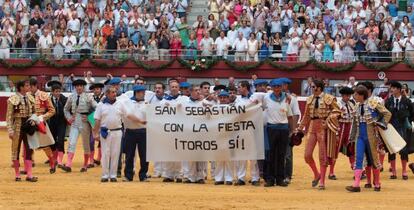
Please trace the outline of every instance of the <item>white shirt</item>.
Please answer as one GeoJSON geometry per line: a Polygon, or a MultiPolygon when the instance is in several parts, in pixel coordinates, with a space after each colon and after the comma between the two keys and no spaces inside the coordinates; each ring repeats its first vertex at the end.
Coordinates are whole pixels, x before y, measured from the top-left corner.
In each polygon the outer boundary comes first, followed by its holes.
{"type": "Polygon", "coordinates": [[[79,46],[80,44],[81,49],[91,49],[92,45],[92,37],[89,36],[87,37],[82,36],[79,41],[79,46]]]}
{"type": "Polygon", "coordinates": [[[149,19],[145,21],[145,25],[147,28],[147,32],[155,32],[157,31],[158,21],[155,19],[151,20],[149,19]]]}
{"type": "Polygon", "coordinates": [[[76,45],[77,41],[76,42],[76,37],[73,35],[69,36],[71,37],[65,36],[63,39],[63,44],[65,47],[65,51],[66,53],[70,53],[70,52],[74,51],[73,46],[76,45]]]}
{"type": "Polygon", "coordinates": [[[145,128],[145,124],[138,123],[134,121],[132,121],[126,116],[134,116],[139,119],[143,121],[146,121],[146,103],[143,101],[138,102],[134,100],[128,99],[130,100],[124,100],[123,103],[124,108],[126,112],[124,117],[122,118],[124,125],[126,129],[140,129],[145,128]]]}
{"type": "Polygon", "coordinates": [[[52,38],[50,34],[49,34],[45,37],[44,35],[40,36],[39,41],[38,39],[39,47],[42,49],[46,49],[50,48],[50,47],[53,43],[52,38]]]}
{"type": "Polygon", "coordinates": [[[216,48],[217,50],[217,54],[218,56],[222,56],[224,53],[224,51],[227,51],[227,47],[231,45],[230,44],[229,41],[227,37],[221,38],[222,37],[218,37],[215,41],[216,48]]]}
{"type": "Polygon", "coordinates": [[[242,52],[247,50],[248,46],[247,40],[244,38],[243,37],[241,41],[240,38],[237,38],[234,43],[233,45],[233,49],[235,49],[237,53],[238,52],[242,52]]]}
{"type": "Polygon", "coordinates": [[[299,44],[298,46],[300,39],[299,37],[294,37],[296,38],[292,38],[288,40],[287,54],[298,54],[299,50],[299,44]]]}
{"type": "Polygon", "coordinates": [[[267,117],[267,122],[271,124],[287,124],[288,122],[288,117],[292,116],[292,111],[290,106],[286,101],[286,95],[282,102],[277,102],[272,99],[270,97],[272,93],[268,93],[265,97],[264,96],[263,103],[267,117]]]}
{"type": "Polygon", "coordinates": [[[406,48],[405,50],[408,51],[413,51],[414,49],[414,36],[409,37],[405,38],[404,43],[404,44],[406,48]]]}
{"type": "Polygon", "coordinates": [[[68,21],[67,26],[67,28],[72,30],[74,32],[79,32],[80,30],[80,23],[79,19],[75,18],[77,19],[72,19],[68,21]]]}
{"type": "Polygon", "coordinates": [[[114,129],[121,128],[122,126],[122,118],[125,114],[125,111],[123,106],[121,102],[117,100],[116,100],[114,104],[112,104],[100,102],[97,107],[94,114],[94,118],[95,120],[99,120],[101,124],[100,123],[101,127],[105,127],[109,129],[114,129]]]}

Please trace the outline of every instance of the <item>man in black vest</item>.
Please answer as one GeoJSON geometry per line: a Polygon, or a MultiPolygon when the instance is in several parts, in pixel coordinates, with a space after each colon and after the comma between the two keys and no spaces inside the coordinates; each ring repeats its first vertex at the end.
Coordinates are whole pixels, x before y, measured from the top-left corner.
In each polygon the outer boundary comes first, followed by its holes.
{"type": "MultiPolygon", "coordinates": [[[[392,113],[392,117],[390,121],[395,128],[401,136],[408,144],[407,133],[407,126],[409,126],[411,121],[413,117],[413,109],[411,105],[411,101],[408,98],[401,94],[402,84],[396,81],[390,81],[390,90],[392,94],[386,101],[385,104],[386,108],[392,113]]],[[[406,171],[407,167],[408,157],[408,150],[405,146],[399,153],[401,157],[402,167],[402,178],[405,180],[409,179],[406,171]]],[[[392,174],[390,177],[392,179],[397,179],[396,172],[396,154],[389,154],[388,158],[391,164],[392,174]]]]}

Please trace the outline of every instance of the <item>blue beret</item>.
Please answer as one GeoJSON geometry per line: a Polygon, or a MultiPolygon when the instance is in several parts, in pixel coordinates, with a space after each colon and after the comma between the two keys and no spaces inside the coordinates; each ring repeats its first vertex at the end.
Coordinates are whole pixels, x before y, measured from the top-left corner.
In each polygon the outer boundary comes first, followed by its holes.
{"type": "Polygon", "coordinates": [[[254,81],[254,86],[266,84],[268,84],[268,82],[266,80],[262,79],[258,79],[254,81]]]}
{"type": "Polygon", "coordinates": [[[274,87],[275,86],[282,86],[280,85],[284,84],[282,80],[280,79],[273,79],[272,81],[271,79],[270,86],[274,87]]]}
{"type": "Polygon", "coordinates": [[[229,97],[230,96],[228,92],[226,91],[222,91],[218,94],[219,98],[220,96],[223,97],[229,97]]]}
{"type": "Polygon", "coordinates": [[[281,80],[283,84],[291,84],[292,81],[290,79],[286,78],[280,78],[280,80],[281,80]]]}
{"type": "Polygon", "coordinates": [[[142,85],[134,85],[133,88],[134,93],[136,91],[145,91],[146,89],[146,87],[142,85]]]}
{"type": "Polygon", "coordinates": [[[179,84],[180,88],[188,88],[192,85],[190,83],[186,82],[180,82],[179,84]]]}
{"type": "Polygon", "coordinates": [[[110,80],[108,84],[111,85],[116,85],[121,83],[121,79],[117,77],[116,77],[114,78],[113,78],[110,80]]]}

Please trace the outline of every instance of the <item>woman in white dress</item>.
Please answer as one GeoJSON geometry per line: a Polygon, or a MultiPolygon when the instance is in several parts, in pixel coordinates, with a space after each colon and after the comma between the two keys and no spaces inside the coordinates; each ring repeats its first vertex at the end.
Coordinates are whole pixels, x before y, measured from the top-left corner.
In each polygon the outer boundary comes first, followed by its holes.
{"type": "Polygon", "coordinates": [[[312,48],[314,49],[314,56],[315,60],[318,60],[316,61],[321,62],[322,58],[324,45],[323,44],[318,38],[317,40],[316,38],[315,43],[312,48]]]}
{"type": "Polygon", "coordinates": [[[250,33],[250,37],[248,41],[248,49],[246,61],[258,61],[258,41],[257,41],[255,33],[250,33]]]}
{"type": "Polygon", "coordinates": [[[334,61],[340,63],[338,62],[342,62],[342,48],[343,46],[342,39],[341,35],[337,34],[335,38],[334,47],[334,61]]]}
{"type": "Polygon", "coordinates": [[[299,62],[307,62],[309,60],[310,56],[310,51],[309,49],[311,46],[312,41],[311,40],[305,32],[303,35],[302,33],[302,40],[300,40],[300,45],[299,43],[300,48],[299,55],[299,62]]]}

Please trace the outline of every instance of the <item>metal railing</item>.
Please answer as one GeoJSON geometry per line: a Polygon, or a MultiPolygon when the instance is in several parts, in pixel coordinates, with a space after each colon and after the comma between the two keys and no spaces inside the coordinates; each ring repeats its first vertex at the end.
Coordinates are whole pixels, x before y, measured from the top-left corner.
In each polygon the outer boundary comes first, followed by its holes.
{"type": "Polygon", "coordinates": [[[106,50],[102,49],[82,49],[76,48],[71,51],[66,51],[62,48],[58,49],[37,49],[24,48],[20,49],[14,48],[10,48],[9,52],[5,51],[0,52],[0,59],[18,58],[25,59],[34,59],[42,56],[47,58],[56,60],[65,59],[79,59],[83,57],[101,59],[111,59],[115,60],[124,59],[135,59],[144,61],[163,60],[170,60],[175,58],[179,58],[187,60],[198,60],[201,58],[218,58],[233,61],[247,61],[256,62],[268,59],[276,61],[293,62],[305,62],[309,60],[314,59],[320,62],[324,62],[347,63],[355,61],[384,62],[396,61],[406,59],[409,61],[414,61],[414,57],[410,54],[400,53],[393,53],[390,51],[355,51],[352,53],[337,53],[333,52],[310,53],[305,55],[287,54],[285,50],[279,51],[270,49],[268,50],[244,51],[228,50],[217,50],[213,49],[209,50],[185,49],[147,49],[143,50],[133,49],[106,50]]]}

